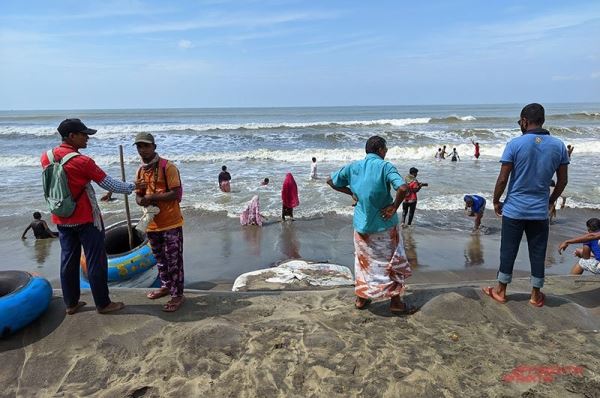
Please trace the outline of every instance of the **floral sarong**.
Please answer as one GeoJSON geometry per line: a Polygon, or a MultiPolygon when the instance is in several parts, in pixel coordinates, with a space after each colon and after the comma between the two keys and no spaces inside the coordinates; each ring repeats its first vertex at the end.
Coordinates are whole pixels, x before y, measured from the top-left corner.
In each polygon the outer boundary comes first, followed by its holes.
{"type": "Polygon", "coordinates": [[[230,182],[229,180],[224,180],[219,183],[219,188],[220,186],[221,191],[225,192],[229,192],[231,191],[230,182]]]}
{"type": "Polygon", "coordinates": [[[182,226],[165,231],[149,231],[147,235],[153,254],[156,258],[159,278],[161,282],[161,288],[165,288],[169,289],[171,297],[183,297],[184,285],[183,243],[183,235],[182,226]]]}
{"type": "Polygon", "coordinates": [[[411,276],[412,270],[406,258],[402,239],[397,225],[383,232],[370,234],[361,234],[354,230],[355,262],[355,293],[358,297],[378,299],[389,298],[403,294],[405,287],[405,279],[411,276]]]}

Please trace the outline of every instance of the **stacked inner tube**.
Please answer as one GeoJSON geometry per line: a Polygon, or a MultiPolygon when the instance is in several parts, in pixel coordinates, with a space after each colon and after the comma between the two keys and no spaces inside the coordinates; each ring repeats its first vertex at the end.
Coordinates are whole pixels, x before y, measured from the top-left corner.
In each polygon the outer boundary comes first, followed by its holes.
{"type": "MultiPolygon", "coordinates": [[[[156,260],[152,253],[146,234],[141,232],[134,228],[133,230],[133,250],[129,246],[129,238],[126,220],[107,226],[105,233],[105,246],[108,258],[108,283],[114,286],[133,287],[149,287],[154,284],[156,277],[156,272],[152,269],[156,263],[156,260]]],[[[84,255],[82,252],[81,263],[82,272],[81,283],[81,287],[85,288],[89,288],[89,283],[87,280],[87,263],[84,255]]],[[[138,220],[134,220],[131,224],[135,225],[138,220]]]]}
{"type": "Polygon", "coordinates": [[[45,278],[22,271],[0,271],[0,337],[5,337],[31,323],[46,311],[51,300],[52,294],[52,289],[50,284],[45,278]]]}

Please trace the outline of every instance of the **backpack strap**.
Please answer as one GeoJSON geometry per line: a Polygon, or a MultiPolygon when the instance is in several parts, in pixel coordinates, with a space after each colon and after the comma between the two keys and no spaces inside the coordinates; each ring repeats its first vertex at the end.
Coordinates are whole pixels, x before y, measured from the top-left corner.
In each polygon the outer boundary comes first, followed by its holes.
{"type": "Polygon", "coordinates": [[[68,161],[77,156],[80,155],[78,152],[73,151],[64,156],[60,161],[61,166],[64,166],[68,161]]]}
{"type": "Polygon", "coordinates": [[[49,163],[54,163],[54,159],[53,150],[51,149],[47,151],[46,154],[49,161],[49,163]]]}

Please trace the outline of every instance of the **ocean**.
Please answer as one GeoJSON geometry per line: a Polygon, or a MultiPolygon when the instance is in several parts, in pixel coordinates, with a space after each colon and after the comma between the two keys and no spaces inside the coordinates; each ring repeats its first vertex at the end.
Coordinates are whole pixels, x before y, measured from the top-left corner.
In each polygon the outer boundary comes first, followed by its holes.
{"type": "MultiPolygon", "coordinates": [[[[55,127],[66,117],[79,117],[87,126],[98,130],[82,152],[90,156],[111,176],[120,177],[118,144],[124,147],[127,179],[133,180],[140,161],[132,142],[139,131],[152,132],[157,142],[157,152],[178,165],[184,185],[183,212],[235,219],[253,195],[259,194],[263,214],[275,221],[281,214],[280,190],[285,174],[291,171],[299,185],[300,206],[294,211],[297,218],[309,220],[332,216],[350,216],[353,210],[350,198],[333,190],[326,185],[327,176],[348,162],[363,158],[365,141],[372,135],[380,135],[388,141],[388,158],[404,176],[412,166],[419,169],[419,180],[430,185],[421,190],[414,224],[438,231],[469,231],[473,221],[462,214],[464,194],[477,194],[491,199],[499,167],[499,159],[506,143],[521,134],[517,122],[522,105],[407,106],[181,109],[0,111],[0,188],[3,192],[0,213],[4,245],[18,238],[35,210],[41,211],[48,217],[42,194],[39,158],[42,152],[58,144],[60,139],[55,127]],[[223,193],[218,189],[217,178],[223,164],[232,175],[232,193],[223,193]],[[434,155],[444,144],[449,153],[455,147],[460,155],[460,162],[436,161],[434,155]],[[311,157],[317,157],[319,180],[309,180],[311,157]],[[480,143],[481,157],[476,161],[471,139],[480,143]],[[267,176],[271,183],[263,188],[259,183],[267,176]]],[[[589,212],[600,208],[600,104],[544,104],[546,109],[546,127],[555,136],[574,147],[566,191],[568,208],[589,212]]],[[[103,212],[110,218],[123,218],[123,202],[102,203],[103,212]]],[[[134,216],[141,213],[134,203],[131,210],[134,216]]],[[[96,186],[98,197],[102,190],[96,186]]]]}

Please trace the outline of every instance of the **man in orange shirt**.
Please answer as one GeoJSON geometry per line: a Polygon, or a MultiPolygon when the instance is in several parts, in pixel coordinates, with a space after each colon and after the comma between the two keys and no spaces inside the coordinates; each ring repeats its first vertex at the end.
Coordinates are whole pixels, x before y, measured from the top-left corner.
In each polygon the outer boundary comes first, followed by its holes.
{"type": "Polygon", "coordinates": [[[154,138],[150,133],[140,132],[135,139],[135,144],[142,161],[142,165],[138,171],[138,180],[144,181],[147,188],[143,190],[137,190],[136,201],[140,206],[157,206],[160,211],[148,225],[147,234],[152,250],[157,262],[161,287],[147,294],[148,299],[157,299],[168,295],[172,298],[163,306],[163,311],[170,312],[177,311],[184,301],[183,235],[182,228],[184,222],[179,204],[181,197],[182,187],[178,169],[172,162],[160,158],[156,151],[156,146],[154,138]]]}

